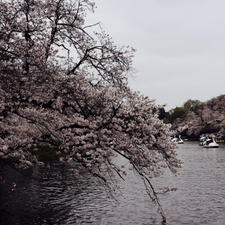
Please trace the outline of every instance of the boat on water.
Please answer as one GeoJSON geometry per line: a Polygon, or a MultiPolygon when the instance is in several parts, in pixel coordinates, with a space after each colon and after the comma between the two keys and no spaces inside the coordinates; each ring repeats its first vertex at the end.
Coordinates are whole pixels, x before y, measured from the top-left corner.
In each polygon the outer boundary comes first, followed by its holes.
{"type": "Polygon", "coordinates": [[[207,140],[203,142],[203,147],[206,148],[217,148],[220,146],[218,145],[220,144],[216,143],[215,138],[208,138],[207,140]]]}
{"type": "Polygon", "coordinates": [[[179,144],[183,144],[184,142],[181,137],[180,134],[178,138],[177,137],[173,137],[171,140],[171,141],[176,143],[179,144]]]}

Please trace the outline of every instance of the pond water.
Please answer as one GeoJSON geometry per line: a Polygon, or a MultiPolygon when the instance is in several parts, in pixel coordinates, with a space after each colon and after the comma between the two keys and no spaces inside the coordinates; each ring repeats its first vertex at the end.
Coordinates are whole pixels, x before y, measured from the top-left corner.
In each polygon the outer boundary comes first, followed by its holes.
{"type": "MultiPolygon", "coordinates": [[[[5,183],[0,184],[0,224],[75,224],[86,225],[90,224],[103,225],[152,225],[161,224],[161,218],[157,212],[156,206],[150,201],[142,182],[136,175],[130,172],[126,178],[126,181],[118,180],[119,190],[115,193],[113,198],[100,186],[93,182],[93,178],[86,176],[85,179],[75,179],[73,173],[73,168],[65,166],[61,164],[55,164],[50,167],[42,169],[37,169],[32,171],[32,176],[41,178],[39,179],[31,179],[24,176],[9,168],[2,168],[0,172],[3,176],[5,183]]],[[[184,163],[183,168],[179,170],[179,175],[175,176],[169,173],[165,173],[162,177],[153,179],[152,182],[155,187],[166,186],[178,186],[177,192],[170,192],[160,196],[161,204],[167,216],[167,221],[168,225],[193,225],[197,224],[212,225],[225,225],[225,147],[222,143],[218,149],[205,149],[199,146],[197,142],[186,142],[178,147],[178,154],[184,163]]]]}

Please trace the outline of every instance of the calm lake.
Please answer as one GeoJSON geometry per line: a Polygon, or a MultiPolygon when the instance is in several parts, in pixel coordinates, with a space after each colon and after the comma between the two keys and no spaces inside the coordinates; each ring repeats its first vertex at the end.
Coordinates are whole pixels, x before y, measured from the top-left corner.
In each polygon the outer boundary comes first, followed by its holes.
{"type": "MultiPolygon", "coordinates": [[[[73,168],[65,166],[61,164],[55,164],[50,167],[42,169],[34,169],[31,176],[41,178],[36,180],[27,178],[11,169],[5,169],[0,172],[5,179],[5,183],[0,184],[0,224],[74,224],[87,225],[91,224],[98,225],[148,225],[161,224],[161,219],[154,204],[149,199],[141,180],[133,173],[129,172],[125,181],[118,179],[117,183],[120,188],[115,193],[113,199],[105,189],[95,184],[91,177],[80,179],[74,179],[73,168]]],[[[221,143],[219,148],[215,149],[205,149],[197,144],[199,142],[186,142],[182,145],[178,145],[178,151],[179,158],[185,163],[177,176],[175,176],[167,172],[161,177],[153,179],[152,182],[155,187],[175,186],[179,189],[175,192],[170,192],[160,196],[161,203],[167,216],[167,221],[168,225],[198,225],[202,224],[207,225],[225,225],[225,145],[221,143]]]]}

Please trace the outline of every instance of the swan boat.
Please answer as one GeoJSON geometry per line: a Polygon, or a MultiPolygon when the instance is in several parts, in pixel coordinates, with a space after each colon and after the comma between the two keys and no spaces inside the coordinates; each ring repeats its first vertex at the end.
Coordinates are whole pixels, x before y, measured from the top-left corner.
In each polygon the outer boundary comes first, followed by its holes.
{"type": "Polygon", "coordinates": [[[181,138],[181,136],[178,137],[180,138],[175,137],[171,139],[171,141],[176,143],[179,144],[183,144],[184,142],[181,138]]]}
{"type": "Polygon", "coordinates": [[[220,145],[216,143],[215,138],[211,138],[213,139],[207,139],[207,140],[203,142],[203,147],[206,148],[218,148],[219,146],[220,145]]]}

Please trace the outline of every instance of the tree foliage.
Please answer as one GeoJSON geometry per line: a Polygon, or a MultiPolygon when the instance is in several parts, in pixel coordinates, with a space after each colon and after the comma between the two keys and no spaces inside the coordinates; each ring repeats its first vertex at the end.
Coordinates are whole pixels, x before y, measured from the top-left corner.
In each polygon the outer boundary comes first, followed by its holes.
{"type": "Polygon", "coordinates": [[[152,100],[133,91],[127,86],[127,77],[131,67],[134,50],[129,47],[118,47],[106,33],[99,28],[98,24],[86,26],[85,17],[88,11],[93,11],[94,5],[90,0],[14,0],[8,1],[0,0],[0,159],[9,162],[17,168],[26,168],[40,163],[30,149],[46,144],[54,147],[64,156],[64,160],[72,159],[88,170],[92,175],[98,177],[107,185],[107,174],[100,168],[105,167],[123,177],[123,171],[111,160],[116,154],[126,158],[137,172],[147,183],[152,197],[156,198],[156,193],[150,182],[151,177],[160,175],[163,168],[168,167],[174,172],[180,163],[176,156],[173,145],[170,141],[170,127],[161,121],[154,112],[158,108],[152,100]]]}
{"type": "Polygon", "coordinates": [[[170,123],[173,123],[175,120],[180,119],[180,120],[184,119],[188,112],[195,111],[200,103],[202,103],[198,100],[195,100],[189,99],[180,107],[176,107],[170,110],[169,113],[170,114],[165,114],[166,118],[166,121],[170,123]]]}
{"type": "Polygon", "coordinates": [[[198,105],[200,105],[201,102],[198,100],[194,100],[190,99],[186,101],[183,105],[184,109],[186,109],[188,111],[195,111],[198,105]]]}
{"type": "Polygon", "coordinates": [[[175,108],[170,110],[169,113],[169,122],[172,123],[177,119],[180,118],[180,119],[185,117],[186,113],[187,113],[187,109],[184,107],[177,107],[175,108]]]}

